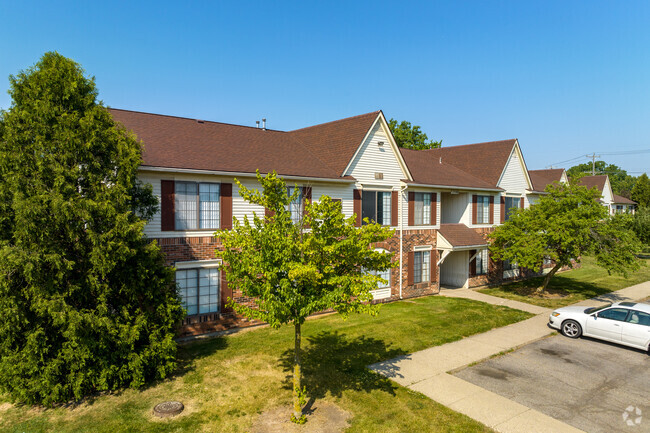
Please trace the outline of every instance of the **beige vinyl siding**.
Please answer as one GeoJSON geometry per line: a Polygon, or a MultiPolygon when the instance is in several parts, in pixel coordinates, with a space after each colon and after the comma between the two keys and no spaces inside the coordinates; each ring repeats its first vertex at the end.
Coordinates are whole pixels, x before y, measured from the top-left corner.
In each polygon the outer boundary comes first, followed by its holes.
{"type": "Polygon", "coordinates": [[[470,225],[471,223],[471,208],[472,198],[470,193],[466,193],[452,194],[448,192],[445,192],[443,198],[444,203],[441,204],[442,219],[443,223],[460,223],[470,225]]]}
{"type": "Polygon", "coordinates": [[[450,253],[440,267],[440,283],[442,286],[461,287],[466,287],[469,273],[469,251],[456,251],[450,253]]]}
{"type": "Polygon", "coordinates": [[[396,154],[389,141],[388,137],[381,124],[381,122],[377,122],[370,133],[362,144],[345,175],[350,175],[356,179],[361,185],[373,185],[393,188],[398,189],[400,180],[407,178],[407,174],[403,171],[396,154]],[[383,179],[375,179],[375,173],[383,173],[383,179]],[[381,147],[378,142],[384,143],[381,147]]]}
{"type": "Polygon", "coordinates": [[[517,195],[524,196],[526,191],[529,187],[526,176],[524,171],[522,162],[517,151],[513,151],[510,157],[498,186],[504,189],[506,194],[511,195],[517,195]]]}
{"type": "Polygon", "coordinates": [[[345,217],[350,217],[354,212],[353,196],[354,184],[314,184],[312,187],[312,200],[319,201],[322,195],[327,195],[334,199],[341,199],[342,209],[345,217]]]}

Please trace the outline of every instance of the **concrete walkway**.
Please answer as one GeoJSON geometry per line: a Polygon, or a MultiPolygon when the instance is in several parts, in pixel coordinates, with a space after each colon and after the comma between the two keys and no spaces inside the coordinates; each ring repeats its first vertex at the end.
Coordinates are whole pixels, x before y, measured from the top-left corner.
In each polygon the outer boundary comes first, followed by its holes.
{"type": "MultiPolygon", "coordinates": [[[[408,388],[422,393],[432,399],[472,418],[500,432],[507,433],[534,433],[579,432],[582,431],[559,421],[538,411],[534,410],[447,373],[481,361],[493,355],[519,347],[549,335],[553,331],[546,326],[551,310],[523,303],[490,296],[468,289],[442,290],[440,295],[472,299],[497,305],[503,305],[531,312],[537,316],[524,321],[465,338],[456,342],[434,347],[379,363],[373,364],[369,368],[408,388]]],[[[601,303],[643,299],[650,296],[650,282],[646,282],[590,300],[581,302],[575,305],[596,305],[601,303]]]]}

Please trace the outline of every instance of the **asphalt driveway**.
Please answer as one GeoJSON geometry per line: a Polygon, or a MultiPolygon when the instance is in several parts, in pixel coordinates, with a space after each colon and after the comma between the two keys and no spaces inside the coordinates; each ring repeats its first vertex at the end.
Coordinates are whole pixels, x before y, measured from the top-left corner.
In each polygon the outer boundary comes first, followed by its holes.
{"type": "Polygon", "coordinates": [[[586,338],[575,340],[557,335],[527,345],[511,353],[491,359],[455,373],[460,378],[557,419],[587,432],[650,432],[650,356],[644,352],[586,338]]]}

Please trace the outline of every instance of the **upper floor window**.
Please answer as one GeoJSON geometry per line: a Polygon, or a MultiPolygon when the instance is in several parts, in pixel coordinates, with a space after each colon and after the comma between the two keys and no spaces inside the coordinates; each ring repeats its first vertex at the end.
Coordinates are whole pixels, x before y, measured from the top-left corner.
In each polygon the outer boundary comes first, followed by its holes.
{"type": "Polygon", "coordinates": [[[431,193],[423,193],[415,192],[414,195],[414,203],[413,207],[414,213],[414,225],[426,225],[430,224],[431,220],[431,193]]]}
{"type": "Polygon", "coordinates": [[[505,216],[504,221],[505,221],[509,220],[512,214],[514,214],[515,210],[519,208],[520,207],[521,199],[520,197],[505,197],[505,216]]]}
{"type": "Polygon", "coordinates": [[[477,198],[477,224],[486,224],[490,223],[490,197],[486,196],[479,195],[477,198]]]}
{"type": "Polygon", "coordinates": [[[192,269],[176,270],[176,280],[181,298],[183,308],[187,310],[187,315],[192,315],[210,313],[219,311],[219,268],[194,268],[192,269]]]}
{"type": "Polygon", "coordinates": [[[289,207],[288,209],[291,214],[291,219],[294,224],[299,224],[302,217],[304,208],[303,203],[303,189],[300,187],[287,187],[287,192],[289,197],[293,196],[297,189],[296,197],[289,203],[289,207]]]}
{"type": "MultiPolygon", "coordinates": [[[[368,218],[371,222],[375,222],[382,225],[391,225],[391,192],[368,191],[364,190],[362,193],[362,219],[368,218]]],[[[367,224],[364,220],[362,224],[367,224]]]]}
{"type": "Polygon", "coordinates": [[[174,217],[176,230],[215,229],[219,228],[220,220],[220,185],[217,183],[207,183],[187,182],[175,181],[175,194],[174,217]]]}

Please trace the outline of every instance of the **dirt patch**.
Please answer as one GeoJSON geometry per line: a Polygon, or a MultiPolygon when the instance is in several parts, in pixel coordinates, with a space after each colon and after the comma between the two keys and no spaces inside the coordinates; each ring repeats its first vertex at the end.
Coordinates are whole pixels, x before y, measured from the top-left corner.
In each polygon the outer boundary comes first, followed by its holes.
{"type": "Polygon", "coordinates": [[[313,404],[307,414],[307,422],[302,425],[292,423],[289,418],[292,411],[292,406],[282,406],[271,409],[261,414],[253,424],[251,431],[253,433],[339,433],[349,426],[349,421],[351,414],[343,410],[336,405],[325,401],[321,401],[313,404]]]}
{"type": "Polygon", "coordinates": [[[0,412],[3,412],[8,410],[12,408],[14,406],[10,403],[0,403],[0,412]]]}

